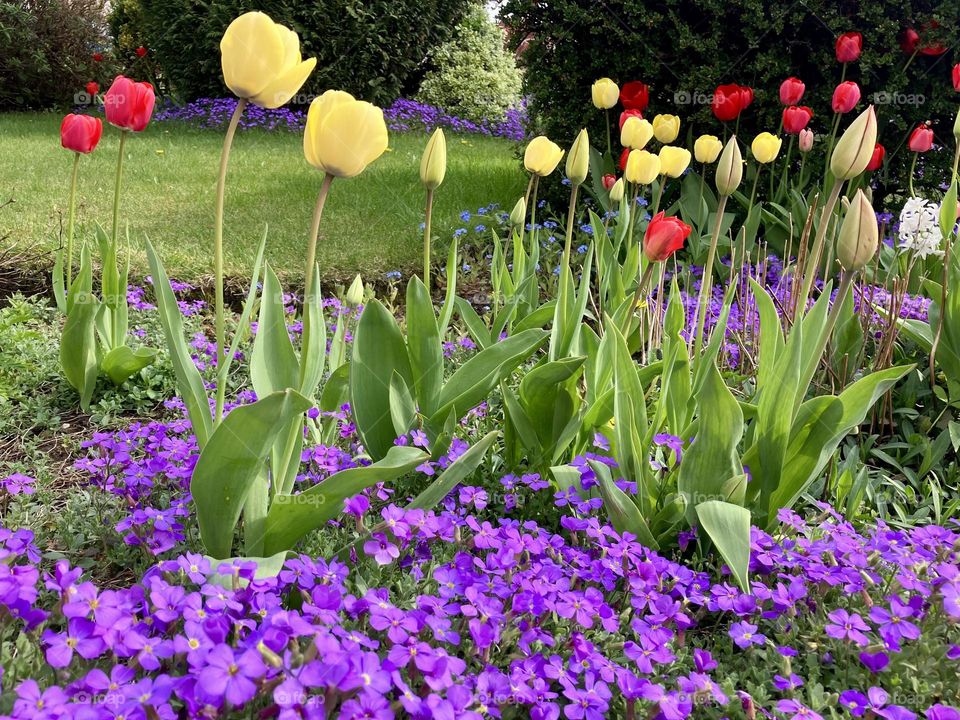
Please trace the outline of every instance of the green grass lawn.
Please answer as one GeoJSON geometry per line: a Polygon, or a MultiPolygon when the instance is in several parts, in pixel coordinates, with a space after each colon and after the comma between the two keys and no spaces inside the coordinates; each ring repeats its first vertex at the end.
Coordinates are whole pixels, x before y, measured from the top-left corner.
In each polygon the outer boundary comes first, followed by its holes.
{"type": "MultiPolygon", "coordinates": [[[[135,271],[146,268],[141,242],[146,235],[157,246],[172,276],[191,280],[210,273],[215,182],[223,136],[218,130],[203,130],[170,123],[153,123],[144,133],[127,138],[121,216],[129,225],[135,271]]],[[[321,226],[318,257],[324,277],[341,279],[360,271],[368,278],[392,269],[414,269],[420,264],[424,192],[419,182],[419,158],[428,136],[421,133],[393,134],[388,151],[358,178],[334,181],[321,226]]],[[[267,257],[281,272],[300,274],[312,212],[322,175],[304,161],[301,134],[285,131],[246,130],[237,134],[230,161],[225,208],[225,262],[228,274],[246,277],[265,226],[269,225],[267,257]]],[[[0,204],[14,200],[0,210],[0,246],[34,250],[41,262],[51,264],[65,218],[72,154],[59,146],[59,114],[0,114],[0,204]]],[[[525,179],[516,157],[513,142],[471,135],[448,137],[448,172],[436,196],[434,228],[442,249],[454,228],[460,226],[458,212],[499,201],[508,211],[524,189],[525,179]]],[[[90,238],[94,222],[111,222],[114,175],[119,132],[107,126],[98,148],[81,162],[78,196],[78,238],[90,238]]]]}

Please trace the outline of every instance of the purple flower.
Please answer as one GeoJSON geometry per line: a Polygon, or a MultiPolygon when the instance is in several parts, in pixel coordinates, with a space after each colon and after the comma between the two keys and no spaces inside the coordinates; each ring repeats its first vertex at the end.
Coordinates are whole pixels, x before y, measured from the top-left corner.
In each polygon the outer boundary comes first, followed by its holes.
{"type": "Polygon", "coordinates": [[[839,640],[848,640],[860,646],[865,646],[869,644],[869,639],[864,633],[869,632],[870,628],[858,614],[852,614],[843,609],[837,609],[828,614],[829,623],[825,625],[824,630],[827,636],[839,640]]]}
{"type": "Polygon", "coordinates": [[[765,645],[767,638],[762,634],[758,633],[758,626],[745,621],[732,623],[728,631],[730,636],[738,647],[745,649],[752,645],[765,645]]]}
{"type": "Polygon", "coordinates": [[[218,706],[224,700],[234,706],[243,705],[257,694],[257,681],[265,674],[265,666],[259,654],[255,651],[248,651],[237,656],[232,648],[221,644],[212,649],[206,656],[204,662],[206,666],[201,670],[197,680],[199,690],[208,701],[218,706]]]}

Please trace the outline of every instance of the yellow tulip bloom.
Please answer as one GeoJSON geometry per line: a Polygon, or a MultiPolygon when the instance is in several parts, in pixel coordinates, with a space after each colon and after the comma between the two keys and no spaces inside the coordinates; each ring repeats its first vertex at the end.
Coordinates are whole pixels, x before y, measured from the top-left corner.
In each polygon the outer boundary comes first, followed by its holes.
{"type": "Polygon", "coordinates": [[[620,203],[623,199],[625,192],[625,187],[624,178],[617,179],[613,186],[610,189],[609,194],[609,198],[612,203],[620,203]]]}
{"type": "Polygon", "coordinates": [[[653,129],[656,139],[662,143],[671,143],[678,137],[680,126],[680,120],[678,116],[666,114],[658,114],[653,121],[653,129]]]}
{"type": "Polygon", "coordinates": [[[661,162],[658,156],[644,150],[632,150],[629,154],[624,173],[624,177],[630,182],[644,185],[652,183],[658,176],[661,171],[661,162]]]}
{"type": "Polygon", "coordinates": [[[308,112],[304,137],[304,154],[310,164],[334,176],[345,178],[356,176],[385,152],[388,142],[387,130],[381,109],[369,103],[355,100],[352,95],[341,91],[329,90],[312,102],[308,112]]]}
{"type": "Polygon", "coordinates": [[[723,148],[723,144],[716,136],[704,134],[697,138],[694,144],[694,154],[697,162],[708,164],[715,162],[723,148]]]}
{"type": "Polygon", "coordinates": [[[774,161],[779,153],[782,145],[782,139],[768,132],[763,132],[756,136],[751,145],[751,149],[755,159],[762,164],[766,164],[774,161]]]}
{"type": "Polygon", "coordinates": [[[420,174],[422,184],[429,190],[435,190],[443,181],[446,168],[446,145],[444,133],[441,128],[437,128],[431,136],[421,159],[420,174]]]}
{"type": "Polygon", "coordinates": [[[690,151],[684,148],[673,146],[663,146],[660,150],[659,157],[661,169],[661,173],[673,178],[680,177],[690,164],[691,156],[690,151]]]}
{"type": "Polygon", "coordinates": [[[560,147],[545,136],[539,136],[530,141],[524,153],[524,166],[528,172],[543,177],[550,175],[556,168],[564,153],[560,147]]]}
{"type": "Polygon", "coordinates": [[[234,94],[264,108],[277,108],[287,103],[299,90],[315,67],[316,58],[302,60],[299,39],[295,32],[273,21],[270,17],[261,12],[248,12],[238,17],[229,25],[220,42],[222,67],[225,83],[234,94]]]}
{"type": "Polygon", "coordinates": [[[589,155],[590,149],[588,133],[586,129],[582,129],[575,140],[567,156],[566,169],[566,176],[574,186],[582,184],[585,180],[589,171],[589,155]]]}
{"type": "Polygon", "coordinates": [[[635,117],[629,117],[624,123],[621,129],[621,144],[632,149],[643,149],[654,135],[654,128],[648,120],[635,117]]]}
{"type": "Polygon", "coordinates": [[[615,106],[619,99],[619,88],[615,82],[608,78],[601,78],[592,85],[591,91],[593,104],[598,109],[604,110],[609,109],[615,106]]]}

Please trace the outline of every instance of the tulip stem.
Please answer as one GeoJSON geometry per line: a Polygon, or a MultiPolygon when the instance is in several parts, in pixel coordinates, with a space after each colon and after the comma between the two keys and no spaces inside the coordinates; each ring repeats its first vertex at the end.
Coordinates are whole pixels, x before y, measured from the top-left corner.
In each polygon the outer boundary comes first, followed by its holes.
{"type": "Polygon", "coordinates": [[[840,194],[844,181],[839,179],[831,189],[829,197],[823,209],[814,244],[807,261],[799,298],[795,307],[798,312],[805,312],[807,300],[811,289],[819,272],[819,265],[825,238],[833,211],[840,194]]]}
{"type": "MultiPolygon", "coordinates": [[[[426,202],[423,245],[423,281],[429,297],[431,291],[431,234],[432,212],[434,190],[428,188],[426,191],[426,202]]],[[[321,195],[325,197],[325,193],[321,189],[321,195]]],[[[328,175],[327,177],[332,180],[332,176],[328,175]]],[[[316,215],[314,220],[318,222],[316,215]]]]}
{"type": "Polygon", "coordinates": [[[573,185],[570,198],[566,230],[563,258],[561,270],[561,276],[565,271],[569,271],[571,257],[573,228],[579,185],[573,185]]]}
{"type": "Polygon", "coordinates": [[[72,169],[68,208],[68,218],[66,232],[66,281],[65,290],[68,294],[72,281],[73,259],[73,244],[75,213],[75,203],[79,164],[81,153],[76,152],[72,169]]]}
{"type": "Polygon", "coordinates": [[[626,317],[623,330],[625,340],[631,335],[634,316],[636,310],[652,278],[656,263],[649,261],[634,292],[633,299],[626,317]]]}
{"type": "Polygon", "coordinates": [[[836,326],[845,297],[849,291],[856,272],[849,272],[844,269],[841,273],[839,286],[830,309],[826,325],[814,353],[809,356],[808,363],[804,377],[811,378],[819,363],[836,326]]]}
{"type": "Polygon", "coordinates": [[[713,270],[718,242],[726,203],[728,195],[721,195],[718,200],[717,215],[708,252],[707,262],[704,266],[697,309],[697,328],[694,343],[694,359],[699,358],[703,340],[707,305],[712,291],[713,270]]]}
{"type": "Polygon", "coordinates": [[[914,152],[910,168],[908,179],[908,184],[911,197],[915,197],[916,195],[914,188],[913,182],[915,170],[919,153],[914,152]]]}
{"type": "MultiPolygon", "coordinates": [[[[792,153],[796,136],[791,135],[786,156],[782,175],[778,191],[778,197],[781,193],[781,191],[786,192],[789,188],[789,172],[792,153]]],[[[773,172],[771,172],[771,180],[773,176],[773,172]]]]}
{"type": "MultiPolygon", "coordinates": [[[[225,355],[224,280],[223,249],[223,218],[226,176],[230,152],[237,127],[247,102],[246,98],[240,98],[232,115],[227,129],[221,154],[215,202],[214,249],[215,297],[215,331],[217,347],[217,367],[222,368],[225,355]]],[[[215,425],[219,425],[223,412],[222,393],[218,388],[215,415],[215,425]]]]}
{"type": "MultiPolygon", "coordinates": [[[[319,228],[326,200],[331,186],[335,176],[327,172],[319,191],[312,219],[305,269],[304,292],[304,304],[310,301],[310,295],[313,290],[312,285],[319,228]]],[[[432,191],[428,191],[428,196],[432,201],[432,191]]],[[[429,210],[427,224],[429,228],[429,210]]]]}
{"type": "Polygon", "coordinates": [[[113,215],[112,222],[112,239],[114,244],[118,242],[120,196],[125,142],[127,130],[123,129],[120,134],[118,158],[115,181],[113,215]]]}
{"type": "Polygon", "coordinates": [[[653,208],[651,213],[651,217],[655,216],[659,210],[660,205],[665,186],[667,182],[667,175],[660,175],[660,182],[659,182],[653,208]]]}
{"type": "Polygon", "coordinates": [[[835,143],[841,117],[841,113],[835,113],[830,138],[825,158],[824,173],[825,182],[828,177],[827,173],[830,167],[830,163],[835,143]]]}
{"type": "Polygon", "coordinates": [[[608,156],[612,159],[613,158],[612,153],[611,128],[610,117],[609,109],[605,109],[605,114],[606,137],[607,145],[607,152],[608,156]]]}

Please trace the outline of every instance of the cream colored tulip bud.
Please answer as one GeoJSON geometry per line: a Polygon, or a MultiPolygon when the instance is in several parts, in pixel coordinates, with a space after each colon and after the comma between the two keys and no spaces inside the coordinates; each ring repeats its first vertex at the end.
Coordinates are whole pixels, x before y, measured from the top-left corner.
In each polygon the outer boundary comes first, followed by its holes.
{"type": "Polygon", "coordinates": [[[740,149],[735,134],[727,142],[720,156],[716,173],[715,182],[719,195],[731,196],[738,188],[741,183],[743,174],[743,161],[740,149]]]}
{"type": "Polygon", "coordinates": [[[768,132],[762,132],[756,136],[751,146],[751,150],[754,157],[760,164],[767,164],[773,162],[777,157],[782,146],[782,139],[768,132]]]}
{"type": "Polygon", "coordinates": [[[618,204],[623,200],[625,188],[624,178],[620,177],[609,190],[609,197],[612,202],[618,204]]]}
{"type": "Polygon", "coordinates": [[[633,149],[643,149],[653,136],[654,132],[652,124],[648,120],[631,116],[624,123],[621,129],[621,145],[633,149]]]}
{"type": "Polygon", "coordinates": [[[653,121],[653,128],[656,139],[662,143],[671,143],[678,137],[680,126],[680,119],[677,115],[663,114],[658,114],[653,121]]]}
{"type": "Polygon", "coordinates": [[[723,144],[716,136],[704,134],[698,137],[694,144],[694,155],[698,163],[710,164],[716,161],[723,148],[723,144]]]}
{"type": "Polygon", "coordinates": [[[560,147],[545,136],[537,136],[528,144],[524,154],[524,166],[528,172],[543,177],[550,175],[556,168],[564,153],[560,147]]]}
{"type": "Polygon", "coordinates": [[[960,144],[960,108],[958,111],[953,129],[953,134],[956,141],[960,144]]]}
{"type": "Polygon", "coordinates": [[[812,131],[808,129],[803,129],[799,134],[799,140],[798,144],[800,153],[807,153],[812,150],[814,142],[814,135],[812,131]]]}
{"type": "Polygon", "coordinates": [[[873,208],[863,191],[859,189],[848,207],[841,225],[837,245],[837,258],[845,271],[854,272],[863,268],[874,256],[878,247],[878,221],[873,208]]]}
{"type": "Polygon", "coordinates": [[[864,172],[873,154],[877,137],[877,122],[874,107],[871,105],[858,116],[845,131],[840,138],[835,147],[831,158],[830,167],[835,178],[839,180],[849,180],[864,172]]]}
{"type": "Polygon", "coordinates": [[[589,141],[589,137],[586,129],[584,128],[580,132],[572,145],[568,154],[566,165],[566,176],[574,186],[578,186],[584,182],[589,172],[589,156],[590,150],[589,141]]]}
{"type": "Polygon", "coordinates": [[[592,102],[597,109],[605,110],[614,107],[617,103],[619,99],[619,88],[615,82],[608,78],[601,78],[594,83],[591,88],[592,102]]]}
{"type": "Polygon", "coordinates": [[[361,276],[358,274],[353,281],[346,293],[345,299],[347,304],[355,307],[359,305],[363,302],[365,290],[361,276]]]}
{"type": "Polygon", "coordinates": [[[517,202],[510,214],[509,219],[510,225],[514,228],[520,228],[524,226],[526,214],[526,204],[525,200],[522,196],[517,202]]]}
{"type": "Polygon", "coordinates": [[[637,184],[646,185],[651,183],[660,175],[661,169],[661,162],[659,157],[645,150],[633,150],[629,154],[625,169],[625,178],[630,182],[637,184]]]}
{"type": "Polygon", "coordinates": [[[956,176],[954,176],[953,181],[944,196],[941,205],[939,216],[939,222],[943,238],[950,238],[957,223],[958,211],[958,185],[956,176]]]}
{"type": "Polygon", "coordinates": [[[688,167],[691,160],[691,152],[685,148],[673,146],[664,146],[660,148],[659,156],[661,169],[661,173],[673,178],[680,177],[688,167]]]}
{"type": "Polygon", "coordinates": [[[422,155],[420,167],[420,176],[422,184],[429,190],[434,190],[441,184],[444,178],[446,169],[446,145],[444,133],[441,128],[437,128],[431,136],[422,155]]]}

